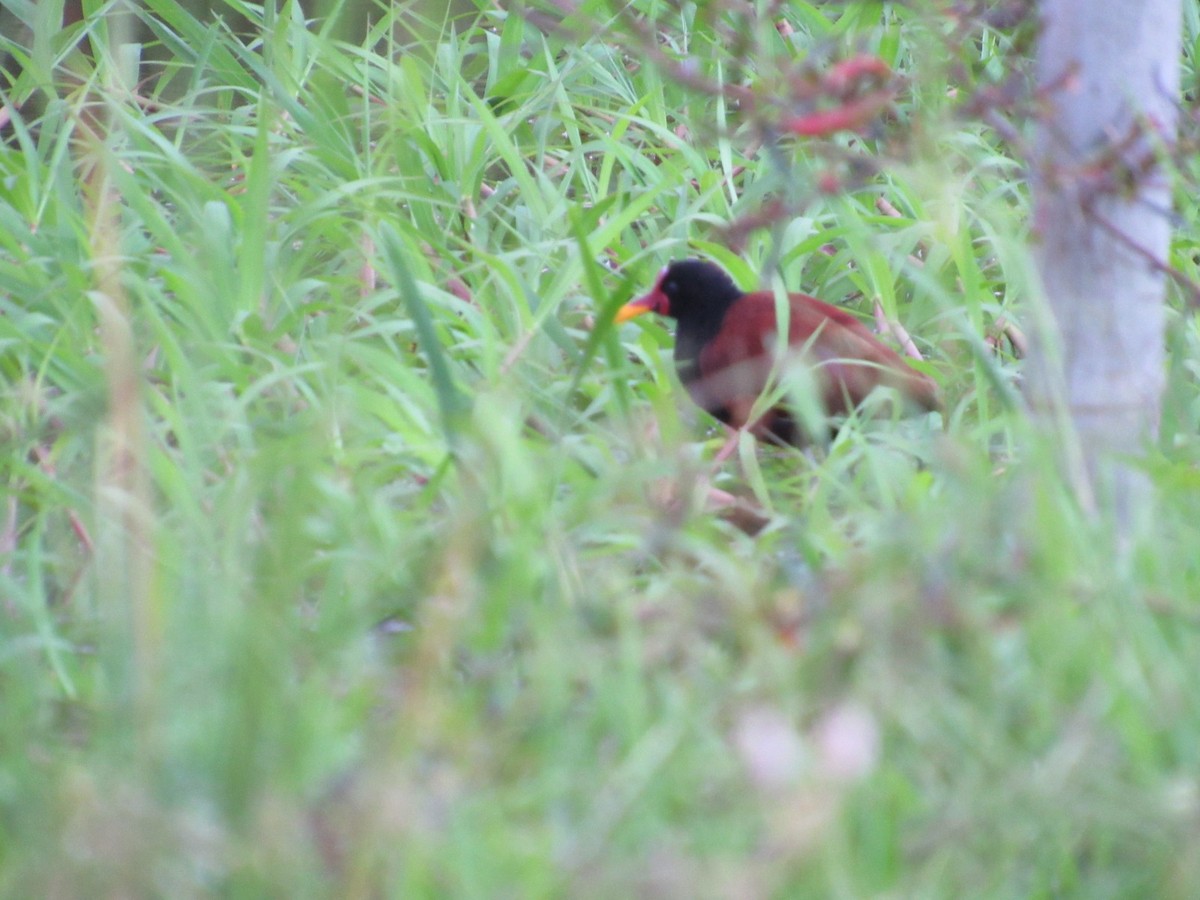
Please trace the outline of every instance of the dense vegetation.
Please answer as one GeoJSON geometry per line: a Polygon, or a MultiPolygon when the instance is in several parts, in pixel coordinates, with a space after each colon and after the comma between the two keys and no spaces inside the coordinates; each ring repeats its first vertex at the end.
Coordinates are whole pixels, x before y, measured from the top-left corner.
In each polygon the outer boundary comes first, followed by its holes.
{"type": "MultiPolygon", "coordinates": [[[[0,484],[0,894],[7,896],[1031,896],[1194,896],[1200,887],[1200,475],[1200,334],[1182,296],[1176,297],[1163,439],[1140,461],[1153,483],[1153,505],[1124,536],[1082,502],[1020,412],[1013,326],[1035,327],[1026,250],[1029,205],[1021,158],[1030,34],[973,10],[866,3],[637,4],[638,18],[595,0],[509,13],[492,7],[428,28],[375,9],[351,40],[337,20],[241,5],[241,26],[158,0],[122,17],[105,8],[57,30],[47,3],[14,6],[28,28],[4,28],[6,121],[0,151],[0,484]],[[674,381],[668,329],[652,322],[613,327],[610,314],[670,258],[699,253],[722,261],[744,286],[774,282],[904,324],[948,399],[944,417],[849,422],[828,447],[785,451],[744,441],[731,461],[710,462],[726,435],[692,409],[674,381]],[[779,137],[772,106],[731,103],[726,83],[779,99],[793,78],[859,52],[880,57],[905,80],[884,122],[858,136],[779,137]],[[771,524],[751,537],[707,507],[710,483],[766,511],[771,524]]],[[[1181,168],[1173,268],[1198,279],[1195,171],[1181,168]]],[[[1195,89],[1196,10],[1185,23],[1185,84],[1195,89]]]]}

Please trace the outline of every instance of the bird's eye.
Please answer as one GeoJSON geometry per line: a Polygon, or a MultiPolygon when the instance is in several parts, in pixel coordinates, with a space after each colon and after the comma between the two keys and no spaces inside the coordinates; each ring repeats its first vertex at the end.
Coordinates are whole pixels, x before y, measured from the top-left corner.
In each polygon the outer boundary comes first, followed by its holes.
{"type": "Polygon", "coordinates": [[[669,295],[674,294],[677,290],[677,283],[673,280],[668,280],[663,287],[664,292],[669,295]]]}

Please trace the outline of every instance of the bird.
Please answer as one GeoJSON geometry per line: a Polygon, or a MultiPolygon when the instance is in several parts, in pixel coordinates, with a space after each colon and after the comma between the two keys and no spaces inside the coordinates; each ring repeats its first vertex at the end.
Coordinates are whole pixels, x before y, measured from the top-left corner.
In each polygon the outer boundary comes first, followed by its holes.
{"type": "MultiPolygon", "coordinates": [[[[806,446],[813,438],[785,403],[777,403],[754,418],[756,400],[772,386],[779,346],[776,295],[770,291],[743,292],[720,266],[704,260],[685,258],[664,266],[649,293],[618,308],[614,319],[619,324],[649,312],[677,320],[674,359],[679,378],[694,403],[733,429],[748,429],[757,437],[774,443],[806,446]]],[[[881,342],[851,313],[803,293],[788,294],[787,366],[798,360],[810,367],[825,414],[833,418],[851,413],[876,387],[888,386],[903,398],[906,407],[933,412],[940,408],[939,388],[933,379],[909,366],[897,353],[881,342]]]]}

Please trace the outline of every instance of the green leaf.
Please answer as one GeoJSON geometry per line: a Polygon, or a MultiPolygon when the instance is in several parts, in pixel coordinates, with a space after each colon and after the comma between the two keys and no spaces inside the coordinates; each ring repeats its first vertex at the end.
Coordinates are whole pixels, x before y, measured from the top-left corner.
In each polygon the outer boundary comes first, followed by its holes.
{"type": "Polygon", "coordinates": [[[415,326],[418,341],[427,361],[435,389],[447,444],[455,447],[462,418],[470,405],[455,382],[443,347],[438,338],[432,316],[412,276],[400,234],[389,222],[380,224],[378,232],[381,248],[393,281],[415,326]]]}

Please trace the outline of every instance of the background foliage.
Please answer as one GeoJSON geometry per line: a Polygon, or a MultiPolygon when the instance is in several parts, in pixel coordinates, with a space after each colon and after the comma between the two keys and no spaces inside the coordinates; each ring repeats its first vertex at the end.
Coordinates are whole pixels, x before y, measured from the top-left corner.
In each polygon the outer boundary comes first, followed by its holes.
{"type": "MultiPolygon", "coordinates": [[[[198,6],[158,0],[138,6],[88,3],[66,28],[55,3],[8,7],[0,179],[0,484],[0,892],[8,896],[199,895],[473,896],[1193,895],[1200,880],[1200,710],[1193,685],[1198,642],[1197,327],[1181,297],[1171,325],[1171,384],[1161,444],[1144,456],[1157,504],[1133,534],[1118,540],[1103,515],[1084,515],[1020,419],[1011,326],[1029,320],[1028,197],[1020,166],[1031,30],[1002,6],[638,2],[625,14],[598,0],[516,9],[408,5],[198,6]],[[724,436],[682,399],[662,326],[611,326],[611,313],[670,259],[693,252],[718,258],[747,287],[776,278],[870,317],[874,301],[911,333],[948,398],[944,418],[849,423],[828,447],[799,452],[744,445],[729,464],[709,462],[724,436]],[[888,117],[864,134],[811,142],[779,135],[791,86],[854,53],[876,54],[905,79],[888,117]],[[708,483],[750,499],[772,518],[753,538],[705,507],[708,483]],[[746,86],[756,103],[732,101],[726,85],[746,86]]],[[[1178,164],[1178,230],[1171,265],[1197,280],[1195,161],[1178,164]]],[[[1188,10],[1184,82],[1192,103],[1200,21],[1188,10]]]]}

